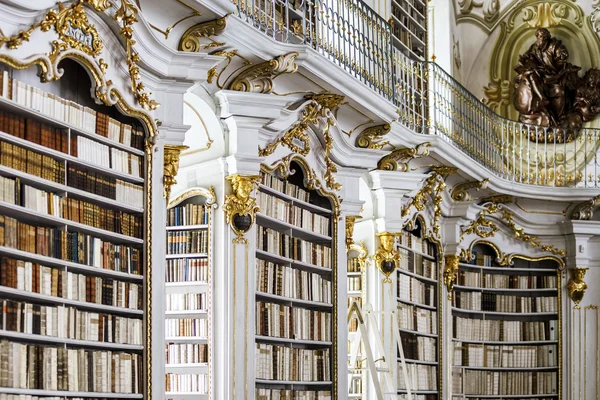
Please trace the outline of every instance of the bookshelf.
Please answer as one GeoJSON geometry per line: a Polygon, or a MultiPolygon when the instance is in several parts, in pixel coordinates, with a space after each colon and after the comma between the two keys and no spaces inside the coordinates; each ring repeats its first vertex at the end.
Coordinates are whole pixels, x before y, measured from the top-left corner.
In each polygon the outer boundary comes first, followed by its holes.
{"type": "Polygon", "coordinates": [[[189,188],[168,204],[166,235],[167,239],[166,264],[165,350],[166,356],[166,398],[171,400],[188,399],[211,399],[211,321],[212,230],[213,208],[217,206],[213,189],[189,188]]]}
{"type": "MultiPolygon", "coordinates": [[[[359,245],[354,243],[349,246],[347,250],[347,304],[349,310],[353,302],[357,302],[362,310],[364,298],[366,297],[366,269],[368,251],[364,242],[359,245]]],[[[361,398],[365,390],[366,380],[364,365],[360,362],[364,357],[364,349],[361,341],[358,352],[358,357],[356,365],[348,365],[348,371],[349,389],[348,398],[361,398]]],[[[353,317],[348,324],[348,356],[350,360],[351,343],[358,330],[358,321],[356,317],[353,317]]]]}
{"type": "Polygon", "coordinates": [[[291,173],[286,177],[263,170],[256,197],[261,211],[256,215],[257,231],[256,254],[255,329],[255,395],[257,399],[266,400],[282,398],[331,399],[333,391],[335,348],[334,341],[335,311],[334,258],[335,245],[333,237],[335,224],[330,200],[313,190],[308,190],[304,185],[303,169],[296,161],[292,161],[290,167],[291,173]]]}
{"type": "Polygon", "coordinates": [[[392,13],[390,20],[392,27],[392,37],[393,45],[408,57],[416,60],[423,61],[426,59],[427,40],[427,7],[424,0],[391,0],[392,13]]]}
{"type": "MultiPolygon", "coordinates": [[[[401,256],[397,276],[396,304],[400,335],[412,394],[420,399],[429,400],[438,399],[440,389],[438,386],[440,370],[439,365],[439,313],[438,254],[437,245],[426,238],[424,225],[420,218],[416,218],[413,231],[403,230],[401,235],[396,237],[396,247],[401,256]]],[[[400,357],[398,353],[398,397],[404,399],[407,395],[407,389],[400,357]]]]}
{"type": "MultiPolygon", "coordinates": [[[[83,79],[66,79],[40,84],[32,70],[17,71],[0,68],[0,296],[2,315],[0,319],[0,398],[108,398],[143,399],[146,385],[146,308],[145,303],[147,262],[145,254],[146,188],[147,174],[144,149],[145,129],[138,121],[121,114],[114,108],[96,105],[89,95],[90,81],[83,79]]],[[[61,64],[66,76],[87,76],[74,61],[64,60],[61,64]]]]}
{"type": "Polygon", "coordinates": [[[454,287],[452,310],[453,333],[451,350],[453,354],[452,388],[454,398],[507,398],[537,398],[554,399],[559,398],[559,362],[560,336],[559,330],[560,308],[560,264],[554,258],[533,259],[516,255],[510,258],[511,263],[501,261],[495,246],[484,242],[472,246],[471,260],[460,262],[457,283],[454,287]]]}

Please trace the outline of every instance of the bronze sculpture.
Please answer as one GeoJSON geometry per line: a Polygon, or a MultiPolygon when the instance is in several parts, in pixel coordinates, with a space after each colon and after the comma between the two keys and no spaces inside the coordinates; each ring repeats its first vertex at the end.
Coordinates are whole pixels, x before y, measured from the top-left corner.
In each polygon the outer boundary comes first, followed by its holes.
{"type": "Polygon", "coordinates": [[[515,69],[517,75],[515,79],[513,103],[520,115],[519,120],[524,123],[552,128],[547,130],[531,129],[530,140],[538,142],[555,141],[560,143],[574,140],[584,123],[593,120],[600,112],[600,70],[591,67],[581,79],[578,74],[580,67],[567,62],[569,52],[560,40],[552,37],[547,29],[539,28],[536,32],[536,42],[519,59],[519,64],[515,69]]]}

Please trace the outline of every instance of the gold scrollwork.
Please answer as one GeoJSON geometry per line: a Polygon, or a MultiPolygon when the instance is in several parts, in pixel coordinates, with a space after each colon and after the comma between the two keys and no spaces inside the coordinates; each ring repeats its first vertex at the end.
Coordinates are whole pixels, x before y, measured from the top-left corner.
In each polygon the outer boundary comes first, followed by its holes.
{"type": "Polygon", "coordinates": [[[452,189],[451,196],[453,200],[458,201],[471,201],[471,196],[468,190],[475,189],[478,191],[486,188],[489,181],[489,177],[481,181],[471,181],[458,184],[452,189]]]}
{"type": "Polygon", "coordinates": [[[368,264],[368,250],[364,241],[361,241],[359,245],[353,243],[348,247],[347,251],[350,252],[354,251],[359,255],[356,258],[359,264],[361,271],[364,271],[364,269],[368,264]]]}
{"type": "Polygon", "coordinates": [[[579,304],[583,298],[588,286],[585,282],[584,279],[586,273],[589,268],[579,268],[575,267],[570,269],[571,273],[571,277],[567,285],[569,296],[575,304],[575,308],[578,309],[580,308],[579,304]]]}
{"type": "Polygon", "coordinates": [[[178,45],[178,50],[186,52],[198,52],[202,50],[206,50],[212,48],[224,46],[224,43],[220,43],[212,39],[211,36],[219,36],[225,29],[227,16],[213,20],[200,23],[192,26],[183,33],[178,45]],[[202,44],[198,38],[205,38],[211,41],[211,43],[202,44]]]}
{"type": "Polygon", "coordinates": [[[461,242],[463,237],[467,235],[474,234],[482,238],[489,238],[494,236],[499,229],[493,222],[485,218],[486,212],[482,211],[478,216],[476,220],[472,222],[469,226],[462,230],[461,235],[461,242]]]}
{"type": "Polygon", "coordinates": [[[164,172],[163,176],[164,192],[164,196],[168,203],[170,195],[172,186],[177,183],[175,178],[177,174],[179,166],[179,160],[181,152],[189,148],[188,146],[176,145],[164,145],[164,172]]]}
{"type": "Polygon", "coordinates": [[[576,205],[571,214],[571,220],[590,220],[593,216],[594,211],[600,204],[600,194],[592,199],[582,203],[576,205]]]}
{"type": "Polygon", "coordinates": [[[425,142],[413,148],[396,149],[386,156],[381,159],[378,163],[377,169],[382,170],[393,171],[408,172],[410,161],[419,158],[427,156],[429,153],[428,147],[432,144],[429,142],[425,142]]]}
{"type": "Polygon", "coordinates": [[[277,77],[283,74],[287,74],[296,72],[299,66],[295,63],[296,57],[300,54],[297,52],[291,52],[277,57],[272,60],[266,61],[252,66],[242,71],[232,81],[227,89],[244,92],[261,93],[266,94],[271,92],[273,88],[273,80],[277,77]]]}
{"type": "Polygon", "coordinates": [[[448,299],[451,300],[453,287],[456,282],[457,277],[459,268],[460,255],[444,255],[444,270],[443,274],[444,280],[444,284],[446,285],[448,293],[448,299]]]}
{"type": "Polygon", "coordinates": [[[216,209],[218,207],[216,194],[214,186],[211,186],[207,189],[198,187],[186,189],[186,190],[174,199],[169,201],[167,208],[171,208],[179,204],[189,198],[197,196],[201,196],[207,199],[205,205],[211,206],[216,209]]]}
{"type": "Polygon", "coordinates": [[[345,231],[346,237],[346,245],[348,249],[354,244],[353,233],[356,220],[362,218],[361,216],[346,216],[346,227],[345,231]]]}
{"type": "Polygon", "coordinates": [[[366,128],[359,134],[356,140],[356,147],[363,148],[381,150],[385,146],[391,143],[383,140],[383,136],[390,132],[391,128],[390,124],[384,124],[382,125],[378,125],[366,128]]]}
{"type": "Polygon", "coordinates": [[[226,221],[232,228],[236,235],[241,238],[250,230],[254,223],[256,214],[260,209],[256,202],[255,198],[250,196],[256,184],[260,177],[255,175],[250,176],[236,174],[225,177],[232,185],[233,193],[226,196],[223,209],[226,215],[226,221]]]}
{"type": "Polygon", "coordinates": [[[389,277],[396,269],[401,256],[394,247],[396,234],[389,232],[383,232],[376,235],[380,240],[380,245],[373,257],[377,267],[385,276],[382,282],[385,283],[391,283],[392,281],[389,277]]]}
{"type": "Polygon", "coordinates": [[[496,204],[505,204],[512,203],[514,199],[514,197],[510,195],[493,195],[495,196],[491,196],[481,199],[482,203],[486,203],[490,202],[496,204]]]}

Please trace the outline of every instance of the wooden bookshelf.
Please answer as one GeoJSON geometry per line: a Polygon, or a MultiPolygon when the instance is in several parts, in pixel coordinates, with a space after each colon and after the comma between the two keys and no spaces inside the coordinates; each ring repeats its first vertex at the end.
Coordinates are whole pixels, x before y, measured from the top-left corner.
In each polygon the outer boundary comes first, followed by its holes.
{"type": "MultiPolygon", "coordinates": [[[[363,308],[363,302],[366,296],[366,269],[367,257],[368,251],[363,241],[360,245],[356,244],[351,244],[347,250],[347,296],[348,308],[349,310],[353,302],[357,302],[360,307],[363,308]]],[[[362,340],[358,348],[357,365],[348,365],[348,375],[349,385],[348,398],[361,398],[365,391],[366,383],[365,365],[358,361],[365,358],[362,340]]],[[[358,319],[355,317],[350,320],[348,327],[348,344],[349,358],[352,343],[358,331],[358,319]]]]}
{"type": "Polygon", "coordinates": [[[292,161],[291,170],[297,171],[285,178],[263,171],[256,198],[261,210],[256,219],[257,225],[255,307],[255,344],[256,354],[255,375],[255,396],[262,399],[289,398],[296,396],[300,398],[331,399],[333,390],[334,334],[334,296],[333,271],[334,261],[333,224],[331,206],[328,199],[304,187],[301,167],[292,161]],[[293,365],[295,359],[308,361],[293,365]]]}
{"type": "Polygon", "coordinates": [[[391,16],[390,20],[392,27],[392,41],[393,45],[408,57],[416,60],[423,61],[427,58],[427,7],[424,2],[417,0],[392,0],[391,7],[391,16]]]}
{"type": "Polygon", "coordinates": [[[190,188],[169,203],[167,214],[167,225],[166,232],[167,240],[166,271],[165,345],[166,359],[166,398],[173,400],[195,398],[210,399],[211,375],[211,306],[212,244],[212,214],[215,203],[213,191],[201,188],[190,188]]]}
{"type": "Polygon", "coordinates": [[[454,287],[452,312],[453,326],[453,340],[451,350],[453,355],[452,392],[454,397],[477,398],[558,398],[559,376],[559,355],[560,341],[559,328],[560,298],[559,293],[560,279],[558,262],[550,258],[537,261],[513,256],[513,265],[500,265],[498,255],[494,248],[484,243],[478,243],[473,248],[471,258],[460,263],[457,283],[454,287]]]}
{"type": "Polygon", "coordinates": [[[0,69],[0,298],[3,316],[0,320],[0,360],[3,366],[0,378],[0,397],[17,396],[48,398],[101,398],[144,399],[146,375],[145,360],[145,324],[146,260],[144,249],[147,238],[143,228],[146,217],[146,166],[144,150],[145,130],[137,120],[122,115],[114,108],[95,105],[89,94],[91,83],[83,79],[69,79],[67,75],[82,70],[74,61],[63,61],[66,79],[47,83],[25,84],[38,81],[33,70],[14,71],[9,69],[0,69]],[[111,375],[121,377],[111,382],[107,377],[111,375]]]}
{"type": "MultiPolygon", "coordinates": [[[[399,329],[411,391],[421,399],[431,400],[439,398],[439,390],[438,386],[439,378],[439,312],[438,253],[436,245],[424,237],[424,229],[419,219],[415,223],[415,229],[411,231],[405,230],[396,239],[396,248],[401,256],[399,266],[397,270],[397,290],[396,294],[399,329]]],[[[407,394],[407,389],[401,362],[400,354],[398,354],[398,398],[405,398],[407,394]]]]}

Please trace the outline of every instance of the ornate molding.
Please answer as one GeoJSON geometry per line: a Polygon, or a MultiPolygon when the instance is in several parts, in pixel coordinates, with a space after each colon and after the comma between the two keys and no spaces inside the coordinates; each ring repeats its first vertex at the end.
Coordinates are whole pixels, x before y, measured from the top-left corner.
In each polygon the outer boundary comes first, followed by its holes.
{"type": "Polygon", "coordinates": [[[272,60],[263,62],[252,66],[244,70],[237,75],[230,84],[228,89],[237,91],[246,92],[261,93],[266,94],[271,92],[273,88],[273,80],[280,75],[288,73],[292,73],[296,72],[298,67],[295,61],[299,53],[295,52],[291,52],[277,57],[272,60]]]}
{"type": "Polygon", "coordinates": [[[211,206],[213,208],[218,208],[216,192],[214,186],[211,186],[207,189],[198,187],[192,188],[187,189],[173,200],[169,200],[167,207],[168,208],[174,207],[182,202],[187,199],[196,196],[201,196],[207,199],[206,200],[205,205],[211,206]]]}
{"type": "Polygon", "coordinates": [[[462,230],[461,235],[461,242],[465,235],[475,234],[482,238],[489,238],[494,236],[499,229],[493,222],[485,218],[486,211],[482,211],[478,216],[476,220],[471,223],[468,227],[462,230]]]}
{"type": "Polygon", "coordinates": [[[381,282],[386,283],[390,283],[393,281],[388,277],[397,269],[397,264],[401,257],[399,253],[396,250],[394,245],[396,234],[388,232],[377,233],[380,240],[380,244],[377,250],[373,256],[373,260],[375,261],[377,268],[387,277],[381,282]]]}
{"type": "Polygon", "coordinates": [[[359,216],[346,216],[346,224],[345,228],[346,240],[346,245],[348,250],[354,243],[354,241],[353,236],[355,223],[357,219],[361,219],[363,217],[359,216]]]}
{"type": "Polygon", "coordinates": [[[575,206],[575,207],[571,213],[571,220],[590,220],[593,216],[594,211],[600,204],[600,194],[590,200],[581,203],[575,206]]]}
{"type": "Polygon", "coordinates": [[[446,285],[448,293],[448,299],[451,300],[453,287],[456,282],[457,276],[459,271],[459,267],[460,255],[444,255],[444,269],[443,273],[444,283],[446,285]]]}
{"type": "Polygon", "coordinates": [[[471,201],[471,196],[468,190],[475,189],[478,191],[486,188],[489,181],[489,177],[481,181],[471,181],[458,184],[452,189],[451,196],[452,199],[459,202],[464,201],[471,201]]]}
{"type": "Polygon", "coordinates": [[[164,194],[165,199],[169,202],[170,195],[172,186],[177,183],[175,178],[177,174],[179,166],[179,161],[181,152],[189,148],[188,146],[176,145],[168,145],[168,144],[164,146],[164,172],[163,176],[164,194]]]}
{"type": "Polygon", "coordinates": [[[255,175],[250,176],[236,174],[225,177],[232,185],[233,193],[226,196],[223,209],[226,215],[226,223],[230,225],[236,235],[241,238],[250,230],[254,223],[256,214],[260,209],[256,203],[256,199],[250,196],[256,184],[260,177],[255,175]]]}
{"type": "Polygon", "coordinates": [[[385,124],[381,125],[378,125],[366,128],[359,134],[356,140],[356,146],[360,148],[366,148],[370,149],[381,150],[385,146],[390,144],[389,141],[384,141],[383,136],[390,132],[391,128],[390,124],[385,124]]]}
{"type": "Polygon", "coordinates": [[[364,270],[368,263],[368,250],[363,240],[362,242],[361,240],[360,245],[354,244],[351,245],[347,250],[348,252],[353,251],[357,252],[358,253],[358,257],[356,257],[360,266],[361,270],[364,270]]]}
{"type": "Polygon", "coordinates": [[[583,279],[584,279],[586,273],[589,268],[580,268],[574,267],[570,269],[571,273],[571,277],[567,285],[569,296],[575,304],[575,308],[578,309],[580,308],[579,304],[583,298],[588,286],[583,279]]]}
{"type": "Polygon", "coordinates": [[[376,169],[382,170],[406,172],[409,170],[409,164],[412,160],[430,155],[428,147],[432,144],[429,142],[425,142],[413,148],[404,148],[395,150],[380,160],[376,169]]]}
{"type": "Polygon", "coordinates": [[[482,199],[482,203],[486,203],[490,202],[494,204],[505,204],[512,203],[514,199],[514,197],[510,195],[493,195],[495,196],[490,196],[482,199]]]}
{"type": "Polygon", "coordinates": [[[178,45],[178,50],[186,52],[198,52],[212,48],[224,46],[224,43],[220,43],[212,39],[211,36],[219,36],[225,29],[227,16],[216,19],[211,21],[203,22],[192,26],[183,33],[178,45]],[[204,38],[209,40],[212,42],[206,44],[200,43],[199,38],[204,38]]]}

